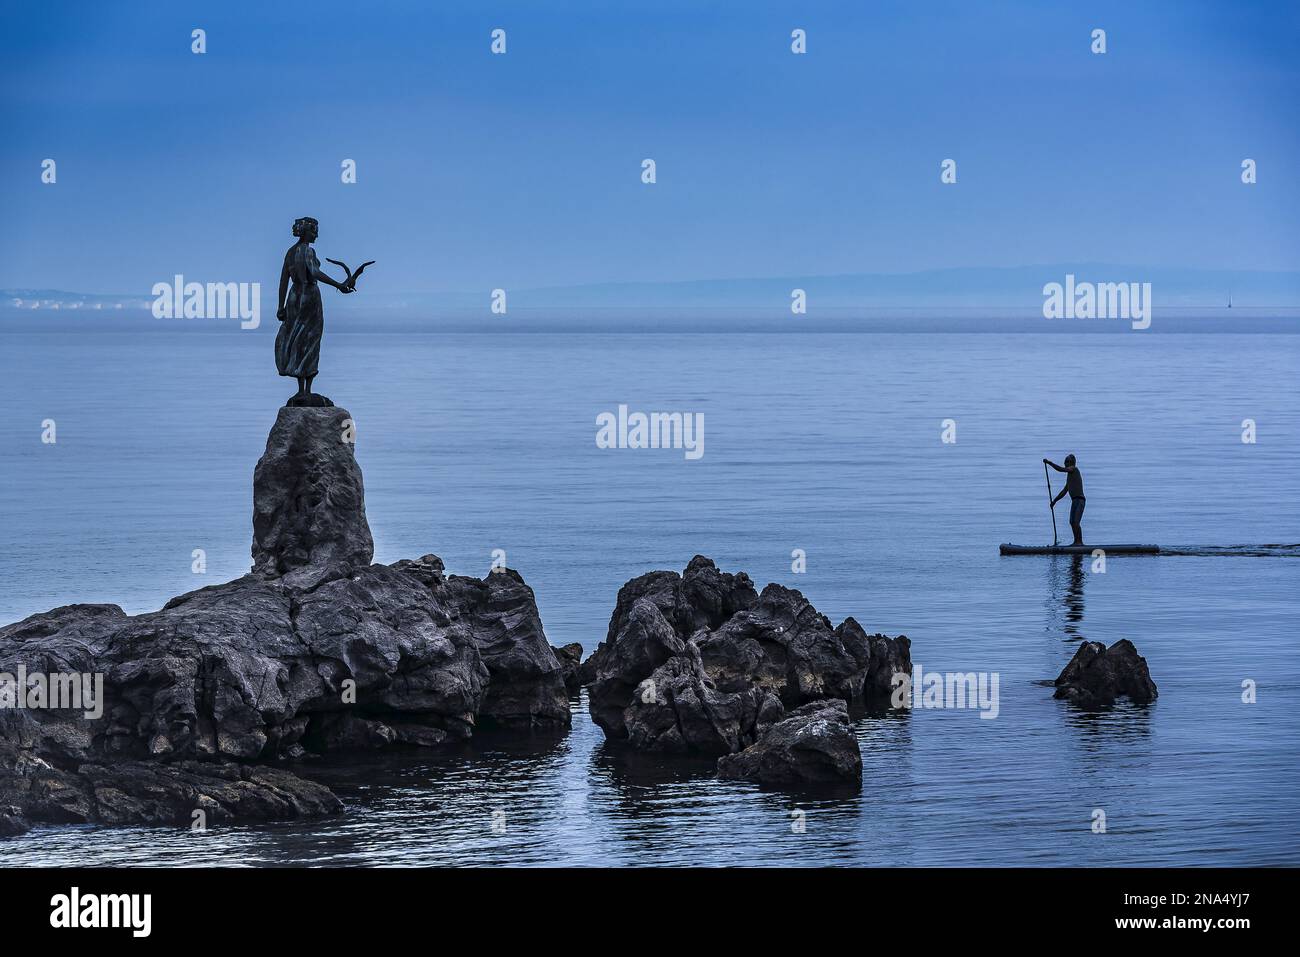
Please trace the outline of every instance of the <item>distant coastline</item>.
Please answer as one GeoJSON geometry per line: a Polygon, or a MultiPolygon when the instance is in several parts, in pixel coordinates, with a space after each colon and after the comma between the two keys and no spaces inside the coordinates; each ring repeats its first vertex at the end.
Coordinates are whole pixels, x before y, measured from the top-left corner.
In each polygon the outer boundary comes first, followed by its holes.
{"type": "MultiPolygon", "coordinates": [[[[1231,308],[1166,307],[1159,310],[1149,330],[1133,331],[1127,322],[1092,319],[1046,319],[1034,307],[951,306],[947,307],[824,307],[796,316],[778,307],[560,307],[512,308],[507,316],[493,315],[485,308],[390,305],[363,309],[340,306],[329,316],[327,335],[516,334],[927,334],[1103,334],[1136,336],[1156,334],[1300,334],[1300,307],[1252,307],[1235,305],[1231,308]]],[[[158,319],[144,306],[23,309],[0,303],[0,334],[43,334],[75,329],[79,333],[165,335],[169,334],[242,335],[274,334],[276,323],[264,309],[259,329],[244,330],[237,319],[158,319]]]]}
{"type": "MultiPolygon", "coordinates": [[[[494,287],[508,293],[508,315],[520,310],[587,309],[612,310],[774,310],[789,316],[792,290],[805,291],[809,318],[826,309],[874,310],[899,309],[940,313],[951,310],[987,310],[991,312],[1042,307],[1042,287],[1070,273],[1088,281],[1139,281],[1151,283],[1160,308],[1213,311],[1224,309],[1269,309],[1300,311],[1300,271],[1231,270],[1104,263],[1051,263],[1001,268],[964,267],[901,273],[868,273],[658,281],[604,281],[536,287],[512,287],[508,275],[476,289],[393,291],[378,283],[369,290],[365,303],[340,303],[340,308],[364,312],[459,310],[486,311],[494,287]]],[[[133,292],[110,293],[13,286],[0,287],[0,310],[77,309],[102,312],[150,308],[152,280],[133,292]]],[[[197,281],[261,281],[263,291],[274,288],[274,276],[186,276],[197,281]]]]}

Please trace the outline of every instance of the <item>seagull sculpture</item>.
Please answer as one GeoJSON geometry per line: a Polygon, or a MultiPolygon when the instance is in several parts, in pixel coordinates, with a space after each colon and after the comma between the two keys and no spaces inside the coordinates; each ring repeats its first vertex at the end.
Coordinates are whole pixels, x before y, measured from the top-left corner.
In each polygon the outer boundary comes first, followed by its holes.
{"type": "Polygon", "coordinates": [[[327,258],[325,261],[342,267],[347,275],[342,285],[350,289],[355,289],[355,283],[366,267],[373,264],[376,261],[368,261],[361,264],[354,274],[351,270],[344,262],[327,258]]]}

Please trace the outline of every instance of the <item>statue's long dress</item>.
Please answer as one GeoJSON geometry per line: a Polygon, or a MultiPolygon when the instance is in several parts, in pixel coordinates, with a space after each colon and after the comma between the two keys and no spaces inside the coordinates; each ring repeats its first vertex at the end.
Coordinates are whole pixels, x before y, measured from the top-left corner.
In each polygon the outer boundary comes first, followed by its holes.
{"type": "Polygon", "coordinates": [[[311,245],[302,242],[291,249],[290,277],[292,284],[287,296],[285,306],[286,316],[276,336],[275,354],[278,371],[281,376],[308,377],[317,375],[319,354],[323,330],[323,315],[321,295],[315,276],[319,268],[319,262],[311,245]]]}

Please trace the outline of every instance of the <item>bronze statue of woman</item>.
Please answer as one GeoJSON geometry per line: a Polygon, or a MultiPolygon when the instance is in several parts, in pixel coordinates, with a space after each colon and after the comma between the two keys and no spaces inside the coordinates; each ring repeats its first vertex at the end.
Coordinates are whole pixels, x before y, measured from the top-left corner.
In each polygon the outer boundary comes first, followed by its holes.
{"type": "Polygon", "coordinates": [[[294,222],[292,231],[297,241],[286,253],[279,282],[277,318],[281,321],[275,344],[275,357],[279,375],[296,377],[299,385],[298,391],[285,405],[333,405],[327,398],[311,394],[311,384],[318,371],[318,364],[323,328],[323,309],[318,283],[323,282],[346,294],[355,291],[355,277],[350,273],[343,283],[338,282],[320,270],[320,264],[311,245],[318,237],[318,221],[304,216],[294,222]]]}

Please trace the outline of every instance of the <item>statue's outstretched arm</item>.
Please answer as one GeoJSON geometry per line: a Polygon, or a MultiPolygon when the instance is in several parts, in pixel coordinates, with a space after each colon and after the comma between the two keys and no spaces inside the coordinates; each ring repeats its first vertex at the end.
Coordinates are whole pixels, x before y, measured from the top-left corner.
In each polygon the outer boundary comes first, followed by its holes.
{"type": "Polygon", "coordinates": [[[345,293],[353,291],[344,284],[337,281],[322,271],[317,267],[313,265],[314,276],[318,282],[323,282],[345,293]]]}

